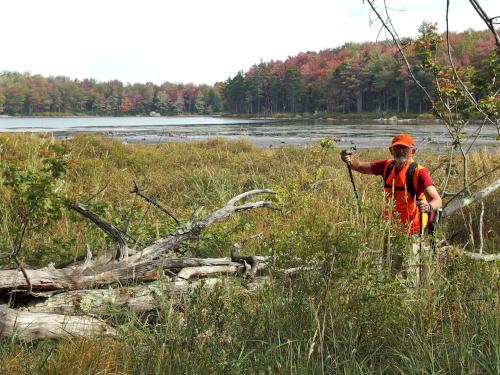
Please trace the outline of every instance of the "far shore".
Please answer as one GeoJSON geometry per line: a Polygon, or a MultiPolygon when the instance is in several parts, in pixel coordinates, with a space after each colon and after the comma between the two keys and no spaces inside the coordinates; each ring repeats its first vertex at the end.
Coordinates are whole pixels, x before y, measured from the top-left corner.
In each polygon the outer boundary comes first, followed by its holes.
{"type": "Polygon", "coordinates": [[[442,124],[442,121],[427,113],[419,114],[412,114],[404,113],[396,114],[374,113],[305,113],[295,114],[285,113],[263,114],[240,114],[220,112],[222,113],[198,114],[186,113],[174,114],[176,115],[154,113],[154,115],[145,114],[129,115],[106,115],[82,113],[45,113],[33,115],[18,114],[12,115],[4,114],[0,114],[0,119],[7,118],[11,119],[16,118],[96,118],[119,117],[197,117],[228,118],[239,118],[249,120],[284,121],[316,121],[338,122],[359,121],[368,120],[377,122],[383,124],[392,124],[403,123],[407,124],[430,123],[442,124]]]}

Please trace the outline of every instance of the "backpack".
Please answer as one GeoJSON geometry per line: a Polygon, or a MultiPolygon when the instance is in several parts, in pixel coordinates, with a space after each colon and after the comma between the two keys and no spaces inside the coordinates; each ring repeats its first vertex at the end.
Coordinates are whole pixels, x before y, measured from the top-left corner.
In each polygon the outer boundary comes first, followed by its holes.
{"type": "MultiPolygon", "coordinates": [[[[418,164],[416,162],[412,162],[407,170],[406,181],[412,181],[406,187],[408,192],[410,193],[410,196],[416,198],[416,187],[414,184],[414,176],[417,169],[418,164]]],[[[441,214],[442,209],[432,211],[429,215],[426,230],[426,234],[432,235],[436,231],[441,214]]],[[[385,182],[389,177],[396,163],[394,159],[389,165],[383,177],[385,182]]]]}

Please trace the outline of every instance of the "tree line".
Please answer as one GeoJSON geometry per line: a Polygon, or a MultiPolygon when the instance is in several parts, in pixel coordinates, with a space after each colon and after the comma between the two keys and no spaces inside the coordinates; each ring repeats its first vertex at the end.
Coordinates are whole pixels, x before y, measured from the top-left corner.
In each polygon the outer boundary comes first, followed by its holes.
{"type": "MultiPolygon", "coordinates": [[[[0,114],[17,115],[34,115],[44,113],[80,113],[98,115],[132,115],[156,113],[171,115],[186,113],[210,114],[222,111],[241,114],[253,114],[335,112],[410,112],[419,113],[429,111],[431,104],[410,78],[398,56],[396,47],[391,42],[383,41],[374,43],[348,43],[341,47],[317,52],[304,52],[283,61],[261,62],[252,66],[247,72],[240,71],[233,77],[213,85],[176,84],[167,82],[160,85],[149,83],[124,84],[117,80],[102,82],[91,79],[79,80],[61,76],[45,77],[28,73],[0,72],[0,114]]],[[[455,65],[474,71],[489,68],[483,62],[493,52],[495,43],[488,31],[469,31],[461,33],[453,33],[450,37],[455,65]]],[[[404,43],[413,65],[417,67],[422,54],[414,40],[405,38],[404,43]]],[[[419,80],[431,87],[432,75],[424,68],[416,72],[419,80]]],[[[443,45],[438,51],[443,62],[449,58],[443,45]]],[[[420,29],[421,38],[425,33],[426,27],[424,23],[420,29]]]]}
{"type": "MultiPolygon", "coordinates": [[[[318,111],[347,113],[352,112],[413,112],[418,113],[430,111],[431,104],[422,91],[411,78],[399,55],[397,48],[391,41],[373,43],[349,43],[339,48],[315,52],[305,52],[284,61],[262,62],[253,66],[245,73],[241,72],[224,83],[224,104],[227,111],[241,113],[310,112],[318,111]]],[[[482,75],[473,72],[482,73],[491,68],[491,64],[483,63],[495,50],[495,42],[489,31],[476,32],[471,30],[463,33],[455,33],[450,36],[454,64],[459,68],[467,69],[469,77],[482,75]]],[[[435,28],[433,24],[424,24],[419,28],[420,35],[416,40],[406,39],[402,42],[412,66],[416,67],[416,77],[425,87],[433,88],[433,75],[422,63],[429,48],[418,42],[427,39],[425,35],[435,28]]],[[[449,64],[449,59],[443,38],[436,50],[437,58],[445,64],[449,64]]]]}
{"type": "Polygon", "coordinates": [[[75,80],[63,76],[47,77],[26,73],[22,74],[17,72],[1,72],[0,77],[0,113],[12,115],[20,114],[31,115],[42,113],[80,113],[100,115],[128,115],[147,114],[155,112],[167,115],[174,115],[182,113],[209,113],[222,111],[222,101],[219,88],[206,85],[197,86],[190,84],[175,84],[167,82],[161,85],[136,83],[125,85],[117,80],[105,82],[99,82],[93,79],[75,80]]]}

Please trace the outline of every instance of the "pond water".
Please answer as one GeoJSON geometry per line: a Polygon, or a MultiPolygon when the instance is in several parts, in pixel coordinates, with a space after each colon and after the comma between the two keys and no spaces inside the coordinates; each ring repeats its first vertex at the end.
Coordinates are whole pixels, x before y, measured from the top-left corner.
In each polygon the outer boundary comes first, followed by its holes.
{"type": "MultiPolygon", "coordinates": [[[[176,117],[73,117],[51,118],[0,118],[0,132],[40,132],[52,134],[56,137],[67,137],[80,132],[96,132],[131,143],[144,143],[177,142],[204,140],[220,137],[231,139],[247,139],[256,145],[262,147],[276,147],[288,145],[305,146],[313,144],[324,137],[335,137],[339,147],[356,146],[360,148],[375,148],[386,147],[394,134],[403,132],[412,133],[419,149],[431,149],[438,150],[446,148],[451,139],[444,125],[437,123],[422,123],[408,120],[395,123],[386,123],[372,120],[356,121],[342,119],[334,120],[256,120],[216,117],[189,117],[180,116],[176,117]]],[[[473,147],[497,148],[497,130],[492,126],[485,126],[473,147]]],[[[477,130],[478,126],[470,125],[466,131],[470,136],[477,130]]]]}

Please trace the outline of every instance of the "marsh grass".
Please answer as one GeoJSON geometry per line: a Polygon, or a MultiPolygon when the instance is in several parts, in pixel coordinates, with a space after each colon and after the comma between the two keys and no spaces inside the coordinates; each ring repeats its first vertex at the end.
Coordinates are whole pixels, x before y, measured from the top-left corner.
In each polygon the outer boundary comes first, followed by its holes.
{"type": "MultiPolygon", "coordinates": [[[[254,147],[247,141],[229,142],[217,139],[206,142],[152,146],[126,145],[104,138],[84,135],[66,141],[72,162],[64,187],[64,193],[87,204],[106,218],[123,227],[130,220],[130,232],[140,247],[175,229],[173,222],[129,193],[133,179],[183,221],[198,207],[205,206],[205,213],[222,206],[229,198],[243,191],[258,188],[274,188],[279,194],[274,199],[282,212],[256,211],[237,215],[212,227],[181,249],[185,254],[195,256],[227,256],[232,243],[254,233],[263,232],[263,241],[252,241],[245,245],[244,253],[273,256],[275,268],[312,265],[321,269],[321,275],[305,273],[291,283],[272,268],[273,283],[261,290],[249,293],[238,278],[229,278],[215,290],[198,289],[175,304],[165,299],[162,308],[152,314],[138,316],[125,311],[111,311],[108,320],[120,329],[118,340],[80,339],[27,344],[5,341],[0,344],[0,369],[4,374],[132,374],[209,374],[212,368],[216,374],[423,374],[498,374],[500,361],[498,314],[498,265],[471,261],[452,249],[433,258],[432,279],[421,289],[410,288],[403,278],[391,276],[387,266],[380,262],[384,234],[391,230],[381,218],[381,181],[375,177],[355,175],[361,206],[354,199],[347,171],[336,151],[319,147],[263,149],[254,147]]],[[[28,264],[39,266],[73,259],[82,254],[87,243],[97,253],[112,246],[101,232],[70,212],[65,212],[61,219],[47,227],[29,233],[23,245],[22,257],[28,264]]],[[[34,136],[1,136],[0,141],[1,169],[14,162],[36,170],[52,139],[34,136]]],[[[453,242],[458,246],[472,249],[471,238],[477,238],[477,207],[472,207],[441,228],[437,236],[442,239],[460,229],[453,242]]],[[[498,198],[497,193],[486,202],[484,252],[494,252],[498,247],[497,222],[498,198]]],[[[7,247],[14,235],[10,222],[16,211],[7,188],[1,186],[1,244],[7,247]]],[[[470,158],[471,179],[499,164],[499,153],[478,152],[470,158]]],[[[432,169],[441,162],[435,154],[417,155],[420,162],[432,169]]],[[[362,151],[358,157],[369,160],[387,157],[386,151],[362,151]]],[[[460,168],[458,164],[450,180],[458,189],[460,168]]],[[[432,173],[437,184],[445,177],[442,167],[432,173]]],[[[490,176],[480,183],[476,190],[497,178],[499,174],[490,176]]],[[[401,238],[394,246],[404,250],[406,242],[401,238]]]]}

